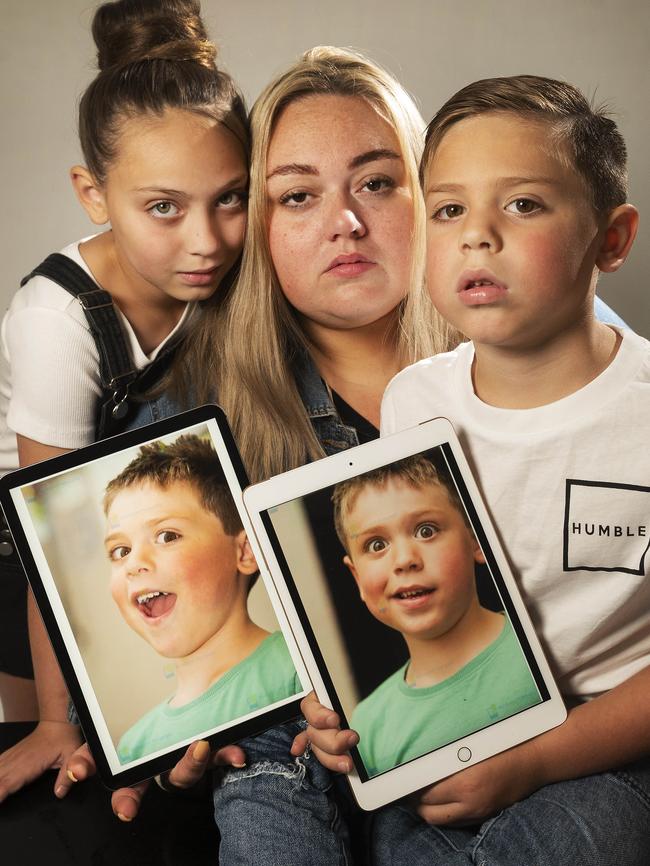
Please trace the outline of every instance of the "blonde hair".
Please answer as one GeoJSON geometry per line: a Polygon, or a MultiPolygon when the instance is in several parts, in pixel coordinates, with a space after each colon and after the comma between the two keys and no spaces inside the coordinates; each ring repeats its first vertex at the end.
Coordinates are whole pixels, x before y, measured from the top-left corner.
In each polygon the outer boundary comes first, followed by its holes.
{"type": "Polygon", "coordinates": [[[251,479],[256,481],[325,455],[312,427],[297,389],[293,368],[308,349],[306,338],[280,287],[272,262],[268,239],[268,214],[266,184],[267,155],[276,124],[283,110],[292,102],[313,95],[339,95],[363,99],[391,126],[398,140],[413,198],[414,226],[412,241],[411,289],[399,309],[397,348],[400,364],[405,365],[447,347],[449,333],[432,306],[423,286],[425,215],[418,179],[419,160],[422,152],[424,124],[411,97],[389,73],[353,50],[319,46],[310,50],[265,89],[252,108],[251,121],[253,139],[247,236],[239,278],[229,295],[228,302],[201,324],[201,334],[186,356],[187,369],[206,369],[191,363],[193,352],[211,360],[207,379],[197,387],[199,399],[210,395],[210,387],[216,385],[217,398],[226,412],[251,479]]]}

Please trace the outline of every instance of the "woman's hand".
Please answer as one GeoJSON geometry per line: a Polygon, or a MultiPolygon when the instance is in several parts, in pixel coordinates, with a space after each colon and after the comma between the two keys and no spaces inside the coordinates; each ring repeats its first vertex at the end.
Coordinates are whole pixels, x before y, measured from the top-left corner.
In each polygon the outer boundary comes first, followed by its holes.
{"type": "MultiPolygon", "coordinates": [[[[231,745],[222,748],[212,754],[207,741],[198,741],[188,747],[187,751],[174,768],[162,776],[159,783],[165,790],[182,789],[189,789],[199,782],[207,770],[217,766],[232,766],[240,768],[245,766],[245,754],[239,746],[231,745]]],[[[151,783],[148,779],[136,785],[116,790],[111,796],[111,804],[113,812],[121,821],[130,822],[137,816],[143,796],[151,783]]],[[[67,788],[95,774],[96,766],[88,746],[85,744],[71,756],[67,769],[67,788]]]]}
{"type": "Polygon", "coordinates": [[[291,753],[295,756],[303,754],[310,743],[314,754],[322,765],[334,772],[350,772],[353,768],[352,758],[346,753],[359,742],[358,734],[351,730],[340,728],[340,719],[334,711],[320,704],[313,691],[301,701],[301,709],[308,723],[307,729],[296,736],[291,748],[291,753]]]}
{"type": "Polygon", "coordinates": [[[54,788],[57,797],[64,797],[70,786],[66,773],[68,760],[83,741],[79,726],[62,721],[41,721],[31,734],[0,755],[0,803],[8,796],[39,777],[48,770],[60,768],[54,788]]]}

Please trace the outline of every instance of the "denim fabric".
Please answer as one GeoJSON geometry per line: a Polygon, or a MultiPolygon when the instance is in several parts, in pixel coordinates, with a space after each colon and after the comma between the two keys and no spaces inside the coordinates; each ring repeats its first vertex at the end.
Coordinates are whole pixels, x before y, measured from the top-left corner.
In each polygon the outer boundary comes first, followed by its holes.
{"type": "Polygon", "coordinates": [[[303,403],[310,419],[315,433],[328,456],[358,445],[359,441],[356,430],[343,424],[335,407],[329,392],[320,375],[311,357],[306,352],[296,365],[295,372],[296,383],[303,403]]]}
{"type": "Polygon", "coordinates": [[[165,392],[158,396],[140,404],[134,415],[129,422],[124,428],[124,431],[129,430],[134,430],[157,421],[182,412],[184,408],[179,405],[165,392]]]}
{"type": "Polygon", "coordinates": [[[242,769],[229,768],[222,776],[216,776],[214,791],[215,821],[221,835],[219,866],[251,866],[258,863],[264,866],[332,866],[350,863],[348,835],[333,788],[333,776],[310,754],[297,758],[292,757],[289,751],[295,735],[303,729],[305,722],[297,721],[273,728],[239,743],[247,754],[247,766],[242,769]]]}
{"type": "Polygon", "coordinates": [[[373,816],[373,866],[646,866],[650,861],[650,759],[616,771],[546,786],[524,800],[506,809],[476,829],[429,826],[401,803],[384,808],[373,816]]]}
{"type": "Polygon", "coordinates": [[[615,325],[622,328],[627,328],[629,327],[626,322],[599,297],[595,295],[594,302],[594,311],[596,319],[606,324],[615,325]]]}

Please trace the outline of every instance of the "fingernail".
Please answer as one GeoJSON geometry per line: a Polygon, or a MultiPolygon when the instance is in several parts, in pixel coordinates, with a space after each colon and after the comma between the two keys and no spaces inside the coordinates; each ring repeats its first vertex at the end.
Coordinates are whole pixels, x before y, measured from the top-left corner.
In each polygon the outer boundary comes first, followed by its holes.
{"type": "Polygon", "coordinates": [[[192,756],[194,760],[202,763],[206,759],[210,752],[209,742],[205,741],[199,741],[195,746],[192,753],[192,756]]]}
{"type": "Polygon", "coordinates": [[[127,823],[132,821],[132,818],[127,816],[120,812],[118,812],[117,815],[118,819],[123,822],[127,823]]]}
{"type": "Polygon", "coordinates": [[[237,763],[233,762],[232,765],[234,768],[238,768],[240,769],[246,767],[246,763],[245,762],[241,763],[237,763]]]}
{"type": "Polygon", "coordinates": [[[65,795],[66,791],[66,787],[62,785],[58,785],[55,790],[55,794],[56,796],[61,798],[65,795]]]}
{"type": "Polygon", "coordinates": [[[70,769],[67,769],[66,774],[69,779],[74,783],[78,783],[78,780],[70,769]]]}
{"type": "Polygon", "coordinates": [[[349,763],[346,761],[340,761],[337,766],[339,771],[342,772],[348,772],[349,768],[349,763]]]}

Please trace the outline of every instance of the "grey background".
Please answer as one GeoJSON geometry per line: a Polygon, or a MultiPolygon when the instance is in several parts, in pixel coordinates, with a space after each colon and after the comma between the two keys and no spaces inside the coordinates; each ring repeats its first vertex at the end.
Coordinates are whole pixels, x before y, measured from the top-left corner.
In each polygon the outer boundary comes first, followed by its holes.
{"type": "MultiPolygon", "coordinates": [[[[240,84],[250,104],[266,82],[304,50],[318,43],[352,46],[364,51],[395,73],[416,98],[426,120],[456,89],[477,78],[526,72],[567,79],[612,108],[628,145],[630,156],[630,198],[642,212],[641,230],[627,264],[619,274],[602,277],[598,291],[637,331],[650,338],[650,306],[645,298],[644,282],[649,269],[650,182],[646,159],[650,128],[648,116],[650,7],[645,0],[545,0],[435,0],[405,0],[399,5],[389,0],[302,0],[222,2],[203,0],[203,12],[212,37],[221,47],[221,62],[240,84]]],[[[20,278],[50,252],[94,231],[72,194],[66,171],[80,158],[75,129],[76,100],[94,74],[94,47],[88,30],[95,4],[82,0],[2,0],[0,22],[0,102],[2,109],[0,164],[3,278],[0,287],[0,307],[5,307],[20,278]]]]}

